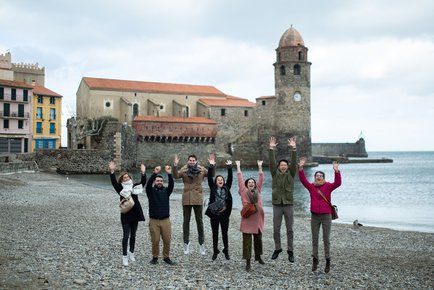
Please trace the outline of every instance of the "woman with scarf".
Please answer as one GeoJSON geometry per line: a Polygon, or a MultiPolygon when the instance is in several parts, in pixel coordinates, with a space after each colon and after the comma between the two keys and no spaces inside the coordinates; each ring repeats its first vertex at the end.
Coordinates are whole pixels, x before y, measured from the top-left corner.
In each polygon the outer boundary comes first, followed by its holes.
{"type": "Polygon", "coordinates": [[[330,238],[332,218],[331,197],[331,192],[341,185],[341,176],[337,162],[333,162],[334,176],[334,182],[332,183],[325,181],[325,176],[324,172],[320,171],[315,172],[314,176],[315,180],[311,184],[306,178],[303,168],[306,162],[306,158],[300,158],[299,167],[299,178],[301,182],[310,194],[311,225],[312,239],[312,254],[313,260],[312,267],[312,271],[316,271],[319,263],[318,254],[318,244],[320,227],[322,227],[324,247],[325,256],[326,260],[325,273],[329,273],[331,265],[330,254],[330,238]]]}
{"type": "Polygon", "coordinates": [[[261,191],[264,178],[262,168],[263,161],[257,161],[258,167],[258,181],[252,178],[250,178],[244,181],[243,175],[240,166],[240,161],[236,161],[238,186],[243,208],[252,203],[256,208],[256,212],[247,217],[241,217],[241,223],[240,230],[243,234],[243,257],[246,261],[246,270],[251,271],[252,241],[253,236],[253,240],[255,255],[255,260],[261,264],[265,264],[261,257],[263,252],[262,245],[262,234],[264,230],[264,212],[262,204],[261,191]]]}
{"type": "Polygon", "coordinates": [[[138,183],[134,183],[129,173],[125,172],[121,174],[117,181],[115,175],[116,165],[113,161],[109,161],[109,166],[111,182],[114,188],[119,195],[122,202],[125,199],[132,198],[134,202],[134,205],[128,212],[120,214],[123,231],[122,248],[123,255],[122,262],[124,266],[128,266],[128,260],[135,261],[134,253],[136,233],[139,221],[144,221],[145,219],[141,205],[138,198],[138,194],[142,193],[146,182],[146,173],[145,175],[146,168],[144,164],[141,164],[141,181],[138,183]],[[128,249],[128,240],[130,240],[129,245],[129,252],[128,249]]]}
{"type": "Polygon", "coordinates": [[[212,231],[213,245],[213,253],[212,260],[216,260],[217,256],[220,252],[218,248],[218,235],[219,225],[221,226],[222,236],[224,248],[223,252],[228,261],[230,258],[228,250],[228,235],[229,219],[232,209],[232,196],[230,190],[233,178],[232,167],[232,161],[228,160],[226,162],[228,174],[227,183],[222,175],[217,175],[213,181],[211,173],[215,173],[215,161],[214,156],[211,156],[209,160],[208,175],[208,183],[210,191],[209,205],[205,213],[210,219],[212,231]]]}

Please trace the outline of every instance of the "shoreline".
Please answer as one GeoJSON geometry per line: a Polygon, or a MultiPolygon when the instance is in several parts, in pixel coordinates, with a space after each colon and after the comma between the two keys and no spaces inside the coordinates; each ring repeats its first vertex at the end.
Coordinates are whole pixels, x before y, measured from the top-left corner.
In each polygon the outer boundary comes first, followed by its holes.
{"type": "MultiPolygon", "coordinates": [[[[122,234],[117,207],[118,198],[114,191],[90,186],[52,174],[39,172],[0,176],[0,192],[3,202],[0,206],[1,232],[6,234],[0,240],[0,261],[3,269],[0,274],[0,288],[23,288],[27,289],[52,288],[93,288],[216,289],[226,288],[239,289],[332,288],[410,288],[431,289],[434,260],[434,235],[429,233],[405,231],[363,226],[357,231],[352,230],[352,226],[340,223],[333,223],[331,240],[332,269],[330,274],[323,274],[324,263],[322,243],[320,238],[320,258],[319,271],[311,273],[311,246],[309,217],[297,214],[294,218],[294,245],[295,263],[289,263],[285,252],[275,261],[270,260],[274,247],[272,229],[272,215],[266,213],[263,243],[265,266],[252,262],[252,271],[248,273],[244,270],[245,263],[241,258],[242,247],[239,229],[240,217],[237,209],[232,212],[229,230],[229,250],[232,260],[226,261],[221,253],[215,262],[211,261],[211,231],[208,217],[204,216],[206,256],[199,256],[195,222],[190,223],[191,255],[184,255],[182,247],[182,209],[180,200],[171,200],[172,241],[171,258],[179,264],[172,267],[161,262],[156,267],[149,264],[151,248],[147,221],[139,224],[135,251],[137,261],[124,268],[121,263],[121,242],[122,234]]],[[[148,205],[146,195],[141,195],[140,200],[147,219],[148,205]]],[[[282,246],[286,247],[285,228],[282,224],[282,246]]]]}

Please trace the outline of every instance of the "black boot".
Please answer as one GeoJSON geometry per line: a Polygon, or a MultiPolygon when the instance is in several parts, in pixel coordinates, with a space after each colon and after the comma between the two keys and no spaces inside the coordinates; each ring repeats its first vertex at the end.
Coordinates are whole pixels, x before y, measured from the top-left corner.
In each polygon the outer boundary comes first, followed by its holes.
{"type": "Polygon", "coordinates": [[[262,265],[266,263],[262,260],[262,259],[260,255],[256,255],[258,256],[255,256],[255,261],[258,261],[260,265],[261,263],[262,265]]]}
{"type": "Polygon", "coordinates": [[[274,250],[274,251],[271,258],[272,260],[276,260],[281,252],[282,252],[282,249],[278,249],[280,250],[274,250]]]}
{"type": "Polygon", "coordinates": [[[331,261],[330,259],[326,259],[326,265],[324,271],[325,273],[329,273],[330,271],[331,265],[331,261]]]}
{"type": "Polygon", "coordinates": [[[317,258],[313,257],[312,266],[312,270],[313,272],[317,270],[318,264],[319,262],[317,258]]]}
{"type": "Polygon", "coordinates": [[[288,255],[288,260],[292,263],[294,263],[294,256],[293,251],[288,251],[290,250],[287,251],[288,255]]]}
{"type": "Polygon", "coordinates": [[[246,271],[250,271],[251,269],[251,264],[250,259],[246,259],[246,271]]]}
{"type": "Polygon", "coordinates": [[[230,260],[230,256],[229,255],[228,250],[227,248],[223,249],[222,253],[223,251],[224,254],[226,259],[229,260],[230,260]]]}
{"type": "Polygon", "coordinates": [[[213,262],[215,259],[216,261],[217,256],[220,252],[218,249],[216,251],[215,249],[212,257],[213,262]]]}

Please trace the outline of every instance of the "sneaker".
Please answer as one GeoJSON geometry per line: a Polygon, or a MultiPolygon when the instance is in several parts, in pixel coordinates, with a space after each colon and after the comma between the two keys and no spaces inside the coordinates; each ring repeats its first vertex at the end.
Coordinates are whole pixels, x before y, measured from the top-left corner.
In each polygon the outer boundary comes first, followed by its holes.
{"type": "Polygon", "coordinates": [[[123,266],[128,266],[128,256],[126,255],[122,257],[122,262],[123,266]]]}
{"type": "Polygon", "coordinates": [[[281,252],[282,252],[282,249],[278,249],[280,250],[274,250],[274,251],[271,258],[272,260],[276,260],[281,252]]]}
{"type": "Polygon", "coordinates": [[[287,251],[288,255],[288,260],[292,263],[294,263],[294,256],[293,251],[288,251],[290,250],[287,251]]]}
{"type": "Polygon", "coordinates": [[[199,245],[199,251],[201,255],[205,255],[206,254],[205,249],[205,248],[204,244],[200,244],[202,245],[199,245]]]}
{"type": "Polygon", "coordinates": [[[165,262],[170,265],[176,265],[176,263],[169,258],[164,258],[164,262],[165,262]]]}
{"type": "Polygon", "coordinates": [[[135,262],[136,261],[135,258],[134,253],[130,252],[128,252],[128,256],[130,261],[135,262]]]}
{"type": "Polygon", "coordinates": [[[152,258],[152,261],[151,259],[150,264],[153,264],[154,265],[158,263],[158,258],[152,258]]]}
{"type": "Polygon", "coordinates": [[[185,255],[189,254],[189,243],[184,243],[184,253],[185,255]]]}

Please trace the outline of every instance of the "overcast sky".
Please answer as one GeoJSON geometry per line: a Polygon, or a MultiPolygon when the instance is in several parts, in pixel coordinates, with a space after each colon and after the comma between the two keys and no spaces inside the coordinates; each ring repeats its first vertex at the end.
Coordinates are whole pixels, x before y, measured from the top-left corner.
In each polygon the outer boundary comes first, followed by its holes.
{"type": "Polygon", "coordinates": [[[75,113],[75,95],[82,76],[193,84],[213,85],[225,93],[253,100],[257,97],[274,94],[274,72],[275,50],[282,34],[292,25],[300,32],[309,51],[308,57],[311,63],[312,142],[355,142],[362,130],[368,151],[419,150],[434,150],[434,4],[433,0],[350,1],[308,1],[270,0],[266,1],[184,0],[60,1],[0,0],[0,53],[11,52],[13,62],[37,62],[46,68],[46,86],[63,96],[64,119],[75,113]]]}

